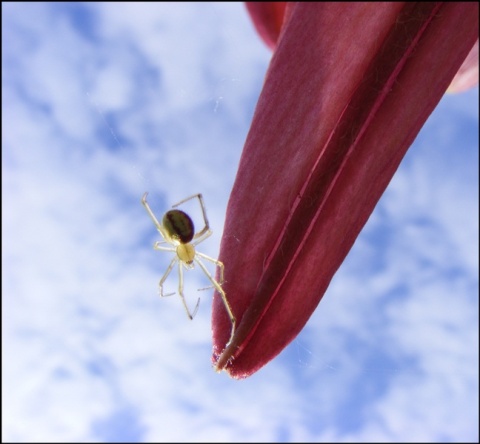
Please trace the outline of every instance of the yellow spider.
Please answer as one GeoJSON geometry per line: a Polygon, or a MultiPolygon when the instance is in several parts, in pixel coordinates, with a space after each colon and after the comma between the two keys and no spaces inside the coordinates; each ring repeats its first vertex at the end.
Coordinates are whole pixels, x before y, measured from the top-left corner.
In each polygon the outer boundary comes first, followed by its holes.
{"type": "Polygon", "coordinates": [[[210,229],[202,194],[195,194],[183,200],[172,206],[172,210],[167,211],[164,215],[161,224],[157,219],[146,200],[148,191],[143,196],[141,201],[163,239],[154,243],[154,249],[164,251],[175,252],[175,255],[159,283],[161,297],[172,296],[176,292],[163,294],[163,285],[176,263],[178,263],[178,271],[179,277],[178,292],[189,318],[193,319],[199,307],[200,297],[192,314],[189,310],[183,292],[183,267],[190,269],[194,268],[195,262],[200,267],[222,298],[224,304],[232,325],[230,340],[234,334],[236,320],[225,293],[221,286],[224,280],[224,267],[223,263],[197,251],[195,247],[202,242],[213,233],[210,229]],[[182,211],[175,208],[186,202],[198,198],[201,208],[205,225],[202,230],[196,233],[193,222],[189,215],[182,211]],[[220,270],[220,278],[218,283],[213,277],[202,262],[200,257],[218,266],[220,270]],[[166,244],[171,246],[161,246],[166,244]]]}

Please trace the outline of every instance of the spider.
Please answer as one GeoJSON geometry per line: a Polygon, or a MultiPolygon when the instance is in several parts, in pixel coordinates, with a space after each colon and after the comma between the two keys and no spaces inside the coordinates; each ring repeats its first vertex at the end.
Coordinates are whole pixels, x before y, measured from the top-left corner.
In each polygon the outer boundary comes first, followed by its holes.
{"type": "Polygon", "coordinates": [[[193,319],[197,312],[200,300],[199,297],[192,313],[189,309],[183,293],[183,268],[190,269],[194,268],[195,263],[200,267],[212,284],[211,288],[215,288],[220,295],[232,324],[230,340],[233,336],[236,320],[224,291],[221,286],[224,281],[224,267],[223,263],[197,251],[195,247],[202,242],[212,234],[206,214],[206,210],[202,194],[195,194],[173,205],[171,209],[164,214],[161,224],[157,219],[147,202],[148,191],[143,196],[141,201],[163,239],[154,243],[153,249],[163,251],[176,252],[159,283],[160,297],[173,296],[175,292],[163,294],[163,285],[177,262],[178,264],[178,293],[189,318],[193,319]],[[193,222],[189,215],[176,208],[185,202],[197,198],[200,204],[205,225],[202,230],[196,233],[193,222]],[[215,280],[201,260],[202,258],[214,264],[220,269],[220,281],[215,280]],[[171,246],[161,246],[166,244],[171,246]]]}

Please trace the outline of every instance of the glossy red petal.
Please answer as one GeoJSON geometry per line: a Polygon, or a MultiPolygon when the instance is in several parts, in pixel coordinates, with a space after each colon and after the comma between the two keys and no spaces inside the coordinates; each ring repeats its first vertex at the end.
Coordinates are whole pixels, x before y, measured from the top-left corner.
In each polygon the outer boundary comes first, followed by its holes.
{"type": "Polygon", "coordinates": [[[225,265],[225,290],[237,319],[237,330],[231,343],[225,348],[230,332],[230,323],[219,297],[215,294],[213,310],[214,363],[219,370],[225,368],[232,377],[241,378],[252,374],[274,357],[299,333],[320,301],[334,274],[344,259],[388,184],[408,148],[450,83],[478,36],[478,3],[295,3],[277,45],[244,149],[229,203],[220,256],[225,265]]]}
{"type": "Polygon", "coordinates": [[[255,26],[258,33],[268,47],[272,49],[275,47],[284,21],[285,11],[288,2],[246,2],[246,7],[255,26]]]}
{"type": "Polygon", "coordinates": [[[448,88],[448,92],[463,92],[477,85],[479,81],[479,43],[478,38],[475,44],[466,58],[453,80],[448,88]]]}

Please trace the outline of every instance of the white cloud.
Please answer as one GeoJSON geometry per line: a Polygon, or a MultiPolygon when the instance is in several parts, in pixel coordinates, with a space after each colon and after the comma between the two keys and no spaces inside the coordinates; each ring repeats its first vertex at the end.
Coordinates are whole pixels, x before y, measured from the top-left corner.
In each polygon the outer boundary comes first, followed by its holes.
{"type": "MultiPolygon", "coordinates": [[[[478,157],[469,155],[478,125],[478,111],[471,106],[478,94],[448,98],[433,118],[432,129],[419,138],[305,330],[280,357],[246,381],[233,381],[211,370],[210,292],[204,292],[196,320],[189,322],[177,297],[159,299],[156,287],[169,262],[168,256],[150,248],[159,235],[139,202],[143,192],[150,191],[149,202],[159,216],[173,203],[193,193],[203,191],[214,235],[201,245],[201,252],[217,255],[227,199],[269,55],[255,33],[241,4],[121,4],[7,5],[3,6],[5,29],[4,65],[3,204],[3,233],[4,435],[10,441],[163,440],[266,440],[471,440],[477,438],[478,414],[478,192],[478,157]],[[464,137],[467,132],[459,158],[448,150],[464,137]],[[459,132],[455,119],[469,122],[459,132]]],[[[186,274],[188,302],[195,304],[200,280],[194,273],[186,274]]]]}

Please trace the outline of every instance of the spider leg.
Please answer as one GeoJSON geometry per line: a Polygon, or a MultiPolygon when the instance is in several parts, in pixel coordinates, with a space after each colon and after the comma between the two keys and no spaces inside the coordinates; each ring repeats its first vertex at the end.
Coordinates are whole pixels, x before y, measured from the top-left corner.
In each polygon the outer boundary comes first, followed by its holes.
{"type": "Polygon", "coordinates": [[[230,338],[228,343],[230,343],[233,337],[236,325],[236,319],[234,315],[225,293],[220,284],[220,283],[215,280],[201,260],[196,257],[199,256],[217,265],[220,269],[220,280],[222,284],[224,279],[223,276],[224,267],[223,263],[208,256],[202,253],[197,252],[194,260],[198,264],[219,294],[220,294],[226,310],[230,319],[232,325],[230,338]]]}
{"type": "Polygon", "coordinates": [[[142,203],[153,222],[157,229],[165,240],[166,239],[169,238],[167,237],[163,227],[157,219],[150,207],[146,199],[148,194],[146,191],[141,200],[141,204],[142,203]]]}
{"type": "MultiPolygon", "coordinates": [[[[215,264],[219,268],[220,272],[220,279],[216,282],[221,286],[224,282],[224,265],[221,261],[217,261],[212,258],[211,257],[197,251],[196,254],[201,257],[215,264]]],[[[199,291],[208,290],[206,289],[217,288],[213,285],[199,289],[199,291]]]]}
{"type": "Polygon", "coordinates": [[[212,235],[212,231],[210,230],[209,230],[204,233],[200,232],[194,235],[194,239],[197,239],[191,243],[193,244],[191,245],[196,246],[212,235]]]}
{"type": "Polygon", "coordinates": [[[179,259],[175,256],[170,263],[169,266],[164,274],[161,279],[159,283],[160,296],[163,297],[171,296],[175,294],[175,292],[170,293],[166,294],[163,294],[163,285],[166,280],[167,279],[175,264],[178,260],[179,259]]]}
{"type": "Polygon", "coordinates": [[[157,250],[165,251],[176,252],[176,248],[172,247],[164,247],[160,245],[163,244],[172,245],[165,241],[156,241],[153,246],[154,249],[157,250]]]}
{"type": "Polygon", "coordinates": [[[198,298],[196,305],[192,314],[189,309],[186,302],[183,291],[183,272],[182,263],[183,262],[179,261],[178,269],[179,277],[179,285],[178,292],[186,311],[188,316],[192,321],[198,310],[200,301],[200,298],[198,298]]]}

